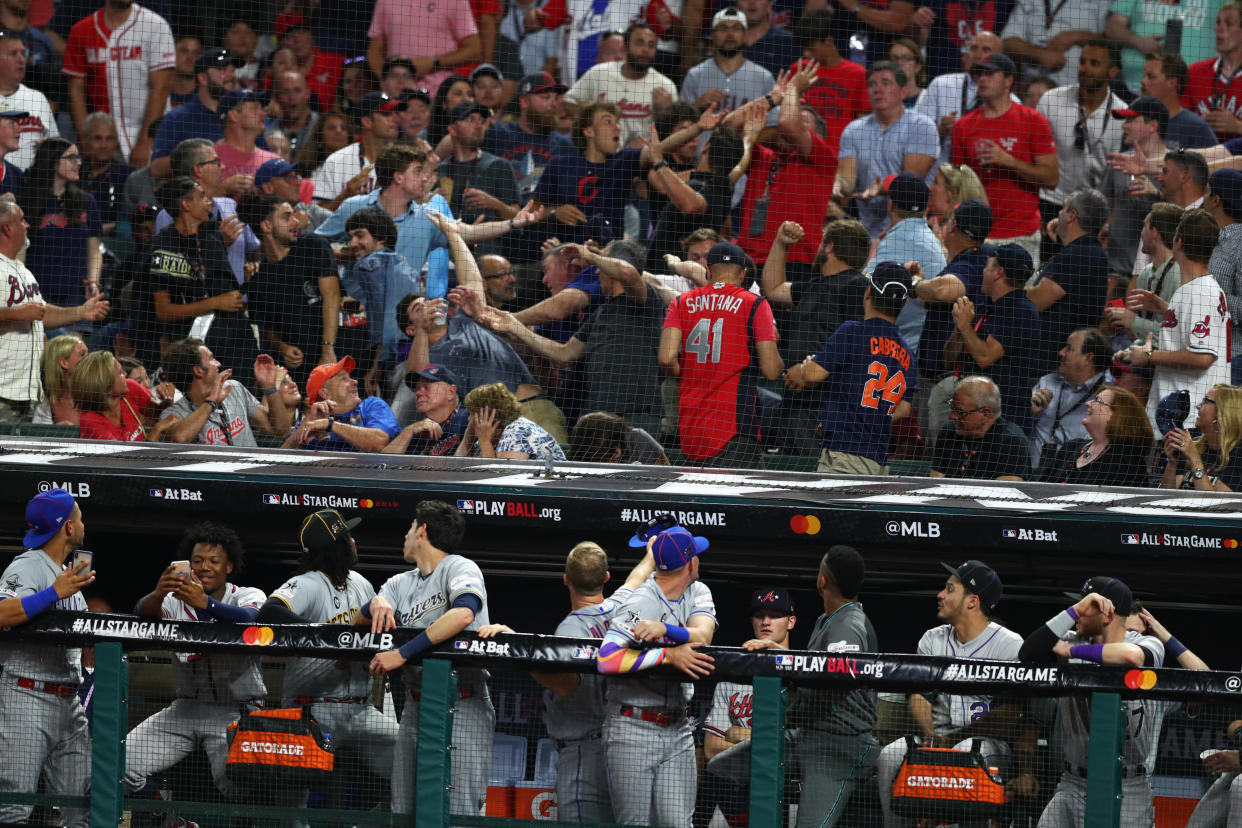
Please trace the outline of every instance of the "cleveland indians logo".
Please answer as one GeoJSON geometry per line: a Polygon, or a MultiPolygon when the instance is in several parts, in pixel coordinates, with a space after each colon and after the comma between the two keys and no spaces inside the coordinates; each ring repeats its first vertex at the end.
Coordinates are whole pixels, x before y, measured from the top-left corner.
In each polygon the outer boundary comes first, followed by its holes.
{"type": "Polygon", "coordinates": [[[1203,322],[1197,322],[1192,329],[1192,334],[1197,337],[1204,338],[1210,334],[1210,314],[1204,317],[1203,322]]]}
{"type": "Polygon", "coordinates": [[[1166,309],[1162,323],[1162,327],[1167,328],[1174,328],[1178,326],[1178,320],[1175,310],[1171,307],[1166,309]]]}

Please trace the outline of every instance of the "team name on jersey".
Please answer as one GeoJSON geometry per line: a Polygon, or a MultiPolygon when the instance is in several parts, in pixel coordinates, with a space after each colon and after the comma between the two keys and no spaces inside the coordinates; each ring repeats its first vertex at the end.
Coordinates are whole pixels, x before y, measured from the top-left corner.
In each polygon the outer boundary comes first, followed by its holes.
{"type": "Polygon", "coordinates": [[[737,313],[743,305],[744,297],[714,293],[690,295],[685,300],[686,312],[703,312],[720,311],[728,313],[737,313]]]}
{"type": "Polygon", "coordinates": [[[23,285],[16,275],[10,274],[8,278],[9,292],[7,302],[8,308],[20,304],[27,300],[41,298],[41,291],[37,282],[33,280],[23,285]]]}
{"type": "Polygon", "coordinates": [[[409,612],[401,613],[401,621],[402,625],[407,625],[412,621],[418,618],[428,611],[444,605],[446,602],[443,592],[437,592],[436,594],[419,602],[415,603],[409,612]]]}
{"type": "Polygon", "coordinates": [[[142,60],[142,44],[106,47],[95,47],[86,49],[88,63],[104,63],[110,61],[116,62],[125,61],[137,61],[142,60]]]}
{"type": "Polygon", "coordinates": [[[870,353],[874,355],[891,357],[900,363],[903,369],[909,370],[911,358],[906,348],[898,342],[886,337],[870,337],[870,353]]]}
{"type": "Polygon", "coordinates": [[[753,715],[753,694],[747,693],[740,693],[734,692],[729,699],[729,716],[735,721],[739,721],[745,726],[750,726],[753,715]]]}

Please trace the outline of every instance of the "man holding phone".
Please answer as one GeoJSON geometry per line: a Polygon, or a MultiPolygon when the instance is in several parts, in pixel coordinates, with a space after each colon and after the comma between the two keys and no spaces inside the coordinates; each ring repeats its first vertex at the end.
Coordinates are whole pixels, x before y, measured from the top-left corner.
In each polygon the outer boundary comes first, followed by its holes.
{"type": "MultiPolygon", "coordinates": [[[[151,775],[170,768],[200,745],[207,754],[213,778],[219,790],[228,797],[234,792],[226,777],[227,729],[241,711],[260,708],[267,693],[256,657],[231,653],[175,653],[175,698],[171,705],[142,722],[127,737],[125,782],[131,792],[142,790],[151,775]]],[[[251,624],[267,597],[260,589],[236,586],[227,579],[242,569],[245,553],[243,544],[231,527],[206,521],[186,529],[177,551],[178,558],[164,570],[154,590],[138,601],[134,612],[143,617],[187,621],[215,621],[251,624]]]]}
{"type": "MultiPolygon", "coordinates": [[[[35,794],[45,768],[48,793],[65,796],[86,796],[90,786],[91,744],[87,720],[76,691],[82,680],[81,651],[79,647],[54,647],[41,644],[6,641],[0,644],[0,662],[5,666],[0,678],[0,743],[9,747],[0,754],[0,790],[35,794]]],[[[87,609],[84,598],[75,591],[65,596],[55,586],[63,581],[66,559],[83,545],[84,527],[81,510],[68,492],[55,488],[37,494],[26,506],[27,533],[22,541],[27,550],[16,557],[0,576],[0,596],[19,600],[27,619],[51,608],[83,612],[87,609]]],[[[0,804],[0,824],[26,822],[32,811],[31,805],[0,804]]],[[[64,826],[86,826],[90,822],[88,809],[62,808],[64,826]]],[[[79,575],[90,566],[83,558],[70,570],[79,575]]]]}

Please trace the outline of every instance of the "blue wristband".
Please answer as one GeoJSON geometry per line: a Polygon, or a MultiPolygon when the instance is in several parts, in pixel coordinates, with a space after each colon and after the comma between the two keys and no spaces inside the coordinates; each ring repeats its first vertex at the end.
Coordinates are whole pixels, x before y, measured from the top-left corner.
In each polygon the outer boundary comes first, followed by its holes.
{"type": "Polygon", "coordinates": [[[1074,607],[1075,606],[1071,606],[1064,611],[1073,619],[1074,623],[1078,621],[1078,614],[1074,607]]]}
{"type": "Polygon", "coordinates": [[[678,645],[688,643],[690,639],[690,633],[687,628],[679,626],[666,624],[666,637],[678,645]]]}
{"type": "Polygon", "coordinates": [[[372,618],[370,607],[370,603],[369,601],[362,604],[360,608],[360,614],[363,618],[370,619],[372,618]]]}
{"type": "Polygon", "coordinates": [[[433,645],[428,636],[426,631],[422,631],[414,638],[399,648],[398,652],[407,660],[412,657],[432,647],[433,645]]]}
{"type": "Polygon", "coordinates": [[[1179,641],[1176,637],[1171,636],[1164,645],[1167,656],[1173,660],[1177,660],[1181,654],[1186,653],[1188,648],[1179,641]]]}
{"type": "Polygon", "coordinates": [[[60,599],[54,587],[50,586],[41,591],[25,597],[20,600],[24,612],[29,619],[50,608],[60,599]]]}
{"type": "Polygon", "coordinates": [[[1070,657],[1102,664],[1103,660],[1102,655],[1104,644],[1080,644],[1070,646],[1070,657]]]}

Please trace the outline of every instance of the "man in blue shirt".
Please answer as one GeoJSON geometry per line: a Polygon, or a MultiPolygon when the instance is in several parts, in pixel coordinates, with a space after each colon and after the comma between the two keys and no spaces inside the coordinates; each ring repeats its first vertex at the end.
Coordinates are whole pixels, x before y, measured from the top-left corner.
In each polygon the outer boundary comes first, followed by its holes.
{"type": "Polygon", "coordinates": [[[362,399],[358,393],[358,382],[350,376],[356,365],[352,356],[346,356],[338,362],[319,366],[312,371],[306,386],[306,398],[312,405],[312,413],[327,415],[304,420],[298,427],[299,442],[310,448],[323,450],[379,452],[401,431],[393,411],[383,399],[373,396],[362,399]],[[332,402],[328,412],[315,411],[315,403],[332,402]]]}
{"type": "Polygon", "coordinates": [[[195,62],[197,89],[195,97],[164,115],[156,135],[152,151],[152,173],[155,178],[167,178],[171,173],[169,156],[181,141],[191,138],[205,138],[216,144],[223,136],[220,117],[217,113],[219,99],[228,91],[239,88],[235,73],[245,62],[222,48],[205,49],[195,62]]]}
{"type": "Polygon", "coordinates": [[[820,421],[823,449],[818,466],[818,472],[844,474],[886,475],[893,421],[910,415],[912,409],[906,395],[917,385],[917,361],[899,333],[895,322],[913,286],[909,271],[895,262],[883,261],[866,277],[869,284],[864,294],[864,321],[845,321],[814,356],[809,356],[786,372],[786,386],[798,389],[828,381],[823,398],[823,413],[820,421]]]}
{"type": "Polygon", "coordinates": [[[574,153],[574,147],[570,139],[555,129],[563,95],[568,87],[560,83],[550,73],[542,72],[523,77],[517,88],[518,119],[508,122],[494,122],[484,137],[483,150],[506,160],[511,164],[517,181],[520,200],[523,204],[531,197],[542,174],[556,156],[574,153]]]}
{"type": "MultiPolygon", "coordinates": [[[[544,172],[535,190],[534,200],[554,210],[556,221],[554,234],[564,241],[580,243],[593,239],[602,244],[622,236],[624,206],[635,176],[653,165],[649,148],[621,148],[621,114],[617,105],[606,101],[593,101],[581,107],[575,117],[572,131],[574,143],[579,152],[557,156],[544,172]]],[[[677,131],[659,143],[661,151],[666,154],[716,127],[724,116],[713,105],[703,113],[695,124],[677,131]]]]}

